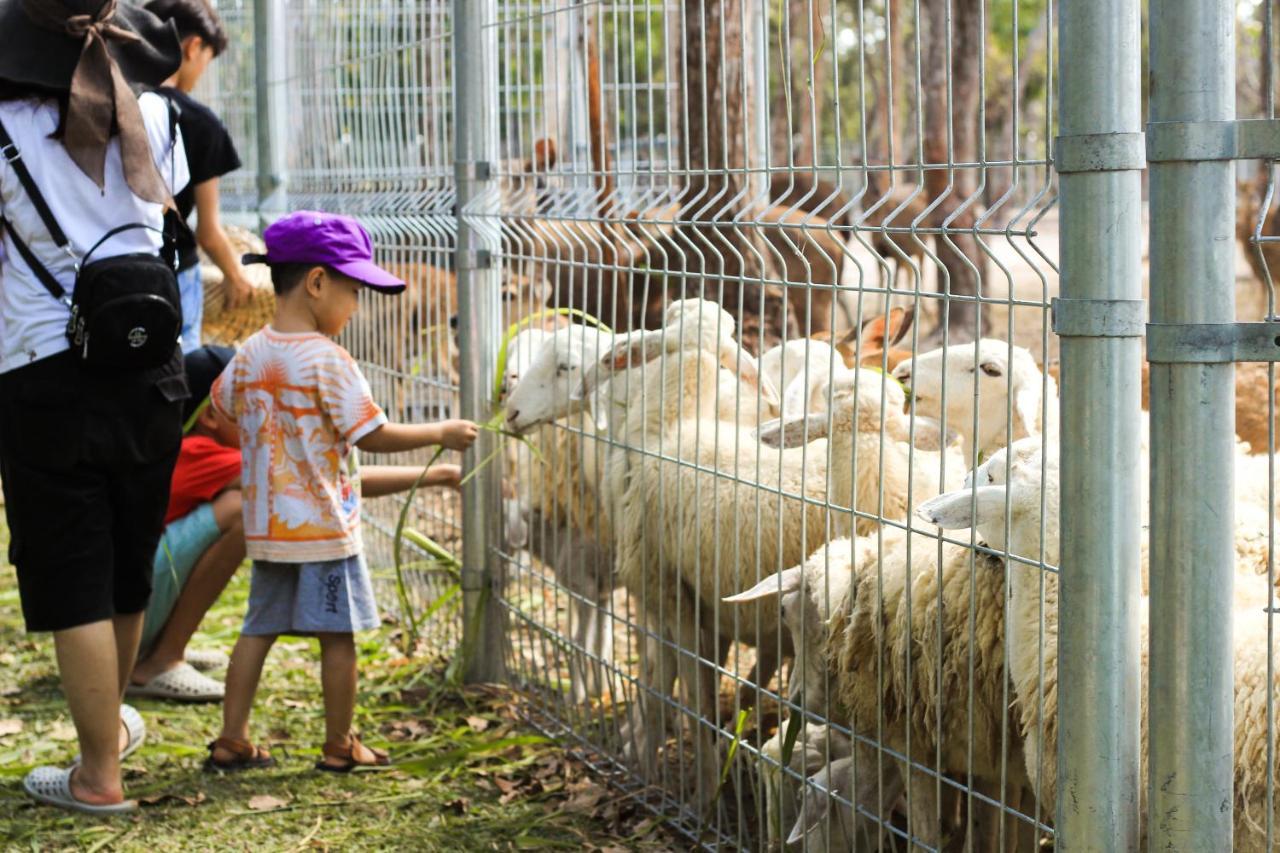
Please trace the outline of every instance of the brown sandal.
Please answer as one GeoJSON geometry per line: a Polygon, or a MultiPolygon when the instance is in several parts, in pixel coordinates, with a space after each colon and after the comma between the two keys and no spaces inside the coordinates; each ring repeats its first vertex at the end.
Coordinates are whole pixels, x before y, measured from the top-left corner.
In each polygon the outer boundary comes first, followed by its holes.
{"type": "Polygon", "coordinates": [[[387,752],[364,745],[354,732],[350,732],[345,745],[339,741],[327,741],[322,748],[322,759],[316,762],[316,770],[338,773],[347,773],[358,767],[371,766],[387,766],[391,763],[387,752]],[[328,759],[343,762],[340,764],[328,763],[328,759]]]}
{"type": "Polygon", "coordinates": [[[260,769],[274,767],[276,762],[267,749],[253,744],[249,741],[223,737],[220,737],[208,745],[209,755],[202,768],[206,771],[232,772],[250,769],[260,769]],[[233,760],[223,762],[215,759],[214,755],[217,748],[232,754],[233,760]]]}

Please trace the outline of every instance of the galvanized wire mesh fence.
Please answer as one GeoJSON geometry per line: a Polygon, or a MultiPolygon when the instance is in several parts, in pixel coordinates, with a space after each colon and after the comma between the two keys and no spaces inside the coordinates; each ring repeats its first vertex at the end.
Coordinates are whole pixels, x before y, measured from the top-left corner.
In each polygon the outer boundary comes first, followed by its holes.
{"type": "MultiPolygon", "coordinates": [[[[284,27],[255,32],[284,57],[281,74],[252,85],[253,4],[218,4],[235,35],[204,89],[255,164],[259,93],[287,115],[283,180],[288,206],[348,211],[368,225],[383,261],[410,283],[404,298],[369,298],[345,338],[392,417],[419,420],[475,412],[511,433],[471,466],[500,466],[502,485],[477,477],[464,513],[453,496],[418,495],[407,523],[459,554],[479,544],[470,582],[404,545],[408,598],[386,585],[389,607],[427,618],[428,648],[452,652],[465,634],[502,662],[534,722],[558,735],[695,845],[819,849],[1035,849],[1052,841],[1127,847],[1146,835],[1140,777],[1149,629],[1168,615],[1165,647],[1183,649],[1185,601],[1141,617],[1174,557],[1156,541],[1139,553],[1143,525],[1171,530],[1144,492],[1150,443],[1173,455],[1170,408],[1145,441],[1146,397],[1172,406],[1174,380],[1140,382],[1141,160],[1137,6],[1098,0],[1059,20],[1049,0],[985,3],[974,0],[493,0],[448,4],[438,0],[287,1],[284,27]],[[1062,522],[1059,534],[1058,357],[1049,311],[1062,257],[1062,522]],[[485,316],[464,315],[462,347],[450,322],[465,299],[485,316]],[[503,374],[458,382],[488,370],[502,347],[503,374]]],[[[1237,630],[1265,635],[1242,666],[1266,669],[1254,694],[1236,688],[1237,726],[1255,724],[1263,759],[1236,767],[1236,844],[1271,847],[1274,763],[1272,624],[1274,573],[1272,463],[1238,452],[1236,541],[1237,630]]],[[[1240,221],[1242,244],[1252,233],[1260,279],[1273,236],[1273,169],[1263,169],[1240,221]]],[[[399,501],[368,502],[372,563],[389,574],[399,501]]],[[[1273,117],[1271,11],[1261,3],[1257,24],[1262,115],[1273,117]]],[[[230,207],[252,208],[252,172],[223,186],[230,207]]],[[[1274,392],[1255,451],[1274,447],[1274,392]]],[[[1175,732],[1152,717],[1152,755],[1175,732]]],[[[1270,367],[1249,387],[1274,389],[1270,367]]]]}

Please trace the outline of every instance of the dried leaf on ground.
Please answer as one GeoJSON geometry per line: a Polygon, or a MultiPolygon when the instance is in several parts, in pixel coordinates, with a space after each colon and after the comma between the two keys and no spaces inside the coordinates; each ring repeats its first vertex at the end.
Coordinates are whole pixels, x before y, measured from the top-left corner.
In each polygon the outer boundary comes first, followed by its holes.
{"type": "Polygon", "coordinates": [[[476,716],[469,716],[465,718],[468,725],[476,733],[483,732],[490,727],[490,721],[484,718],[476,716]]]}
{"type": "Polygon", "coordinates": [[[271,795],[260,794],[251,797],[248,803],[248,809],[255,811],[262,811],[280,808],[287,805],[287,801],[271,795]]]}
{"type": "Polygon", "coordinates": [[[149,796],[139,797],[138,802],[144,806],[154,806],[172,802],[176,804],[180,803],[193,807],[205,802],[207,798],[204,792],[198,792],[192,796],[185,796],[172,793],[163,793],[149,796]]]}
{"type": "Polygon", "coordinates": [[[9,718],[7,719],[0,719],[0,738],[22,732],[24,727],[23,721],[16,718],[9,718]]]}
{"type": "Polygon", "coordinates": [[[384,726],[383,730],[389,739],[394,741],[417,740],[431,733],[431,727],[422,721],[415,719],[394,721],[384,726]]]}

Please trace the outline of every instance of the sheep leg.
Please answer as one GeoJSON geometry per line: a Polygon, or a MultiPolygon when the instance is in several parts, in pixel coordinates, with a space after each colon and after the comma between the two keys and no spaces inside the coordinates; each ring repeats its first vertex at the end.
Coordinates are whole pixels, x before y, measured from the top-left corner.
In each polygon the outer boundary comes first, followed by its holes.
{"type": "Polygon", "coordinates": [[[715,672],[708,662],[712,652],[719,653],[719,643],[712,639],[708,627],[698,627],[698,613],[692,602],[684,602],[677,615],[676,638],[681,650],[678,655],[678,666],[681,692],[680,699],[684,706],[692,751],[695,789],[693,801],[705,808],[714,796],[718,781],[718,758],[715,740],[704,721],[710,721],[718,726],[718,705],[715,672]]]}
{"type": "MultiPolygon", "coordinates": [[[[651,782],[658,780],[658,752],[664,740],[664,703],[662,697],[672,695],[677,671],[677,663],[670,637],[659,630],[656,636],[646,635],[641,644],[641,657],[637,683],[637,696],[628,724],[622,732],[624,757],[631,763],[638,765],[645,780],[651,782]]],[[[651,629],[651,623],[644,626],[651,629]]]]}
{"type": "Polygon", "coordinates": [[[757,655],[756,661],[748,678],[748,682],[740,685],[738,689],[738,700],[741,708],[748,709],[756,705],[759,689],[765,689],[778,669],[779,659],[777,643],[766,640],[756,647],[757,655]]]}
{"type": "Polygon", "coordinates": [[[902,775],[910,780],[907,786],[908,797],[907,801],[908,831],[910,842],[907,849],[919,849],[940,850],[942,832],[939,817],[940,806],[937,789],[937,779],[930,773],[912,768],[905,762],[899,762],[899,769],[902,775]]]}
{"type": "MultiPolygon", "coordinates": [[[[974,797],[967,829],[973,834],[964,848],[975,853],[999,853],[1002,849],[1013,853],[1020,848],[1017,846],[1018,826],[1021,822],[1001,808],[974,797]],[[1002,824],[1004,836],[1002,845],[1001,840],[1002,824]]],[[[974,782],[975,791],[983,796],[999,802],[1001,793],[998,779],[976,778],[974,782]]],[[[1005,792],[1005,805],[1013,810],[1019,808],[1021,791],[1015,786],[1007,786],[1005,792]]]]}

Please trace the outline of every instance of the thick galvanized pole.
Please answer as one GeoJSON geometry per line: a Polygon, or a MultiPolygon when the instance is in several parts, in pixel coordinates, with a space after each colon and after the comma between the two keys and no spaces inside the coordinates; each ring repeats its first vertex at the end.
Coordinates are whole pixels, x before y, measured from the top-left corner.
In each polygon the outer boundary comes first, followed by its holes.
{"type": "Polygon", "coordinates": [[[1061,556],[1059,665],[1057,850],[1137,850],[1140,809],[1140,672],[1139,661],[1140,541],[1140,383],[1142,354],[1141,227],[1141,56],[1139,0],[1083,0],[1058,4],[1060,91],[1060,179],[1061,333],[1061,556]]]}
{"type": "MultiPolygon", "coordinates": [[[[458,221],[456,264],[459,324],[461,414],[465,418],[486,422],[493,414],[491,398],[499,339],[500,314],[497,222],[500,198],[493,173],[498,151],[497,122],[498,104],[496,32],[496,3],[492,0],[453,0],[455,149],[458,221]]],[[[490,465],[468,482],[463,491],[463,561],[462,580],[464,620],[464,678],[470,682],[501,680],[504,669],[504,612],[498,603],[501,590],[501,565],[490,545],[497,541],[500,494],[500,465],[490,465]]],[[[484,430],[464,461],[466,470],[491,456],[497,437],[484,430]]]]}
{"type": "Polygon", "coordinates": [[[254,7],[254,47],[255,67],[256,135],[258,151],[258,207],[262,218],[268,223],[287,211],[287,141],[289,137],[287,90],[285,84],[288,75],[287,28],[284,0],[257,0],[254,7]]]}
{"type": "MultiPolygon", "coordinates": [[[[1150,596],[1150,850],[1231,850],[1233,789],[1233,658],[1232,654],[1234,375],[1233,364],[1152,364],[1150,389],[1152,477],[1150,596]]],[[[1233,162],[1152,162],[1150,174],[1151,323],[1230,323],[1235,320],[1234,166],[1233,162]]],[[[1150,8],[1150,121],[1223,121],[1235,119],[1234,0],[1152,0],[1150,8]]]]}

